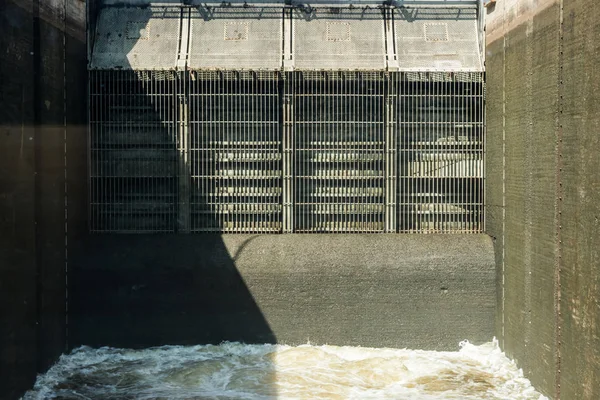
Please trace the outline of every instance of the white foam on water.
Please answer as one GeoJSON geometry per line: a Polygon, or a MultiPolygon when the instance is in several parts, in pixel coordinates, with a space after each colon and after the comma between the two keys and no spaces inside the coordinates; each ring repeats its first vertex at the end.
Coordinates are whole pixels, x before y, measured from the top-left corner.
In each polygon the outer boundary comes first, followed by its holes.
{"type": "Polygon", "coordinates": [[[415,350],[303,345],[294,347],[282,345],[249,345],[238,343],[224,343],[220,345],[188,346],[167,346],[138,350],[81,347],[62,357],[46,374],[39,376],[34,388],[25,395],[24,399],[216,399],[375,399],[440,400],[455,399],[542,400],[547,398],[537,393],[513,362],[506,358],[495,341],[477,347],[467,342],[460,343],[460,350],[455,352],[439,352],[415,350]]]}

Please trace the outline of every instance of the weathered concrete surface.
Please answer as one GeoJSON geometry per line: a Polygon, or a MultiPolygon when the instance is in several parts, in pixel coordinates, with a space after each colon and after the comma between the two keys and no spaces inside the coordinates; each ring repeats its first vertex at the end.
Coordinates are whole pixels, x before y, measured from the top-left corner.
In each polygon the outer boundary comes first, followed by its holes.
{"type": "Polygon", "coordinates": [[[33,119],[33,61],[30,53],[33,49],[32,37],[33,33],[32,18],[26,11],[9,2],[0,2],[0,152],[0,249],[0,398],[13,398],[34,381],[36,370],[36,289],[34,203],[34,148],[32,123],[33,119]]]}
{"type": "Polygon", "coordinates": [[[554,234],[551,228],[554,224],[554,164],[556,95],[557,81],[556,68],[557,62],[556,37],[551,30],[556,27],[557,9],[551,7],[506,34],[508,43],[505,52],[505,172],[506,230],[505,235],[504,342],[507,353],[518,361],[523,369],[540,388],[554,388],[554,383],[554,278],[554,234]]]}
{"type": "Polygon", "coordinates": [[[126,236],[104,235],[90,238],[84,257],[72,268],[72,337],[75,344],[141,347],[164,344],[212,343],[228,340],[298,344],[302,343],[402,347],[445,350],[455,349],[463,338],[478,343],[489,341],[494,333],[495,275],[492,243],[488,235],[262,235],[126,236]]]}
{"type": "Polygon", "coordinates": [[[84,119],[86,114],[75,116],[82,108],[67,109],[64,104],[77,96],[79,104],[85,100],[85,80],[80,81],[68,92],[65,83],[65,69],[75,69],[76,64],[85,67],[85,52],[71,52],[65,57],[64,46],[76,42],[83,44],[84,21],[83,16],[84,4],[54,0],[35,2],[0,1],[0,185],[0,316],[0,398],[15,398],[32,385],[36,373],[45,370],[64,351],[66,342],[65,285],[66,250],[65,239],[65,120],[84,119]]]}
{"type": "Polygon", "coordinates": [[[498,283],[496,293],[496,321],[495,321],[497,336],[501,344],[503,339],[502,331],[503,289],[502,283],[503,279],[502,261],[504,240],[503,229],[503,165],[504,161],[503,146],[503,95],[497,96],[502,93],[504,84],[503,67],[504,54],[502,41],[497,41],[487,47],[486,62],[488,71],[497,71],[492,74],[486,73],[486,91],[487,95],[486,110],[486,123],[487,129],[486,148],[494,151],[486,151],[485,166],[486,171],[485,180],[485,231],[493,238],[496,263],[496,279],[498,283]]]}
{"type": "Polygon", "coordinates": [[[489,205],[486,216],[488,232],[495,237],[499,293],[497,331],[506,353],[515,359],[536,387],[545,394],[557,399],[595,399],[600,397],[599,363],[600,341],[598,290],[600,279],[598,224],[599,204],[598,193],[599,182],[598,101],[598,78],[593,71],[599,57],[597,39],[599,13],[582,2],[571,2],[565,9],[565,37],[560,39],[560,2],[507,1],[496,5],[489,13],[487,57],[488,95],[487,201],[489,205]]]}
{"type": "Polygon", "coordinates": [[[561,318],[561,399],[600,399],[600,70],[600,9],[593,4],[581,0],[564,3],[563,77],[564,81],[562,91],[563,97],[560,121],[563,130],[562,139],[560,182],[562,195],[559,231],[562,242],[560,266],[561,300],[560,306],[561,318]]]}
{"type": "Polygon", "coordinates": [[[492,43],[504,37],[504,33],[510,31],[518,26],[526,23],[535,17],[535,15],[542,13],[547,8],[557,4],[558,0],[505,0],[501,2],[499,1],[490,5],[486,9],[486,40],[488,44],[492,43]]]}

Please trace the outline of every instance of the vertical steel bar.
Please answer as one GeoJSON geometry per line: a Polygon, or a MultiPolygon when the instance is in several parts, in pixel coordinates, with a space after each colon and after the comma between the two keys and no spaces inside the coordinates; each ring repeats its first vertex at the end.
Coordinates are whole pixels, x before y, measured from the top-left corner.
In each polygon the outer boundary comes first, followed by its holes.
{"type": "Polygon", "coordinates": [[[487,196],[486,198],[487,176],[486,166],[487,152],[487,146],[486,144],[487,140],[486,129],[487,125],[486,100],[486,77],[485,73],[480,73],[480,101],[481,119],[479,131],[481,136],[480,141],[481,145],[480,150],[482,155],[480,163],[482,164],[481,170],[482,178],[481,189],[480,187],[481,199],[479,209],[479,218],[478,216],[479,227],[478,232],[485,232],[487,223],[486,218],[487,196]]]}
{"type": "Polygon", "coordinates": [[[178,192],[179,206],[178,213],[177,228],[180,233],[190,233],[190,213],[189,194],[190,190],[189,153],[188,126],[189,123],[188,102],[185,85],[186,86],[185,75],[182,76],[183,80],[179,89],[183,89],[183,93],[177,93],[177,97],[179,110],[179,116],[178,133],[179,137],[178,160],[179,160],[178,167],[178,192]]]}
{"type": "Polygon", "coordinates": [[[286,87],[284,87],[282,95],[283,113],[283,135],[282,139],[283,147],[282,161],[283,177],[283,227],[283,233],[292,232],[293,228],[292,217],[293,213],[292,206],[292,177],[293,149],[292,145],[293,139],[292,135],[293,129],[292,111],[294,99],[292,95],[286,91],[286,87]]]}

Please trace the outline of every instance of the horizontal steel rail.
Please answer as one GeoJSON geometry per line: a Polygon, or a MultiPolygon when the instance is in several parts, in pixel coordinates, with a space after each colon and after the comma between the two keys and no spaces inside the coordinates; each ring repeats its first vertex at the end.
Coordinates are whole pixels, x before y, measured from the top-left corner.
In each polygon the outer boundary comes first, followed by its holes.
{"type": "Polygon", "coordinates": [[[131,1],[123,0],[105,0],[100,3],[100,7],[136,7],[145,6],[194,8],[198,7],[215,6],[242,6],[246,7],[259,6],[269,6],[271,5],[285,7],[313,7],[311,6],[328,7],[386,6],[395,7],[434,6],[448,7],[459,6],[464,7],[477,6],[478,0],[386,0],[382,1],[372,0],[320,0],[310,1],[284,0],[279,1],[273,0],[236,0],[224,1],[212,0],[208,1],[198,0],[175,0],[171,1],[161,0],[157,1],[153,0],[135,0],[131,1]]]}

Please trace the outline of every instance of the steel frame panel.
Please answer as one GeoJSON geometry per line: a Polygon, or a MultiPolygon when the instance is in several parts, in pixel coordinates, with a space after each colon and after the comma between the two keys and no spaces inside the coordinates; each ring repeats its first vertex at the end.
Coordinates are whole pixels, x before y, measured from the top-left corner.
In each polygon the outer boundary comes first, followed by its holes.
{"type": "Polygon", "coordinates": [[[192,232],[212,231],[227,232],[282,232],[282,158],[280,74],[276,72],[267,73],[251,72],[191,72],[188,77],[190,112],[191,191],[192,232]]]}
{"type": "Polygon", "coordinates": [[[89,71],[89,105],[90,109],[89,130],[89,145],[90,231],[95,232],[173,232],[177,230],[176,218],[178,197],[177,145],[177,73],[170,71],[96,71],[89,71]]]}
{"type": "Polygon", "coordinates": [[[395,88],[397,101],[395,126],[398,152],[398,186],[397,190],[398,232],[415,233],[435,232],[442,233],[474,233],[483,231],[483,177],[485,129],[484,120],[484,90],[483,73],[400,73],[394,75],[392,84],[395,88]]]}
{"type": "Polygon", "coordinates": [[[92,232],[250,232],[269,233],[292,232],[333,232],[474,233],[483,231],[485,131],[485,86],[483,73],[319,71],[287,72],[245,71],[89,71],[90,81],[90,228],[92,232]]]}

